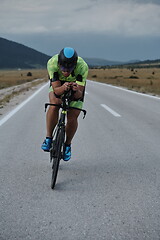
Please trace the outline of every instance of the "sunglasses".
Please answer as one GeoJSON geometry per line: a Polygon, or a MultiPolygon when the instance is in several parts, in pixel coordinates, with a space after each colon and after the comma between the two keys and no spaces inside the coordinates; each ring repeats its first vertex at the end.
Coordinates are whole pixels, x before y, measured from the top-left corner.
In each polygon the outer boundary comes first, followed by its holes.
{"type": "Polygon", "coordinates": [[[66,66],[68,67],[60,65],[60,67],[61,71],[66,72],[72,72],[75,66],[71,65],[73,66],[66,66]]]}

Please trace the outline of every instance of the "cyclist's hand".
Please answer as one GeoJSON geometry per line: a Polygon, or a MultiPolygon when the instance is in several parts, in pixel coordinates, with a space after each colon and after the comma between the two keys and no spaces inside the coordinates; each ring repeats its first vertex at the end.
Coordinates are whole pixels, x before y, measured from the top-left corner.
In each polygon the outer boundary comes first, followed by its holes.
{"type": "Polygon", "coordinates": [[[69,91],[71,87],[71,84],[69,82],[65,82],[63,85],[63,86],[64,91],[69,91]]]}
{"type": "Polygon", "coordinates": [[[75,93],[78,89],[78,84],[76,83],[72,83],[72,89],[75,93]]]}

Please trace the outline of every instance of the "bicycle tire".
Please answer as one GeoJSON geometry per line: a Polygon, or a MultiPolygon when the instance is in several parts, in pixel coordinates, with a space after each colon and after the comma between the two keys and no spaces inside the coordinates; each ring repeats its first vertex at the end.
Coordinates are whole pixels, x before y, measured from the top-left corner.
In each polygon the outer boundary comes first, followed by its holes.
{"type": "Polygon", "coordinates": [[[56,148],[56,150],[53,157],[52,172],[51,184],[51,188],[54,189],[56,183],[57,177],[59,166],[60,161],[62,157],[62,147],[64,143],[65,131],[63,127],[62,128],[58,130],[55,142],[56,148]]]}
{"type": "Polygon", "coordinates": [[[53,140],[52,143],[50,151],[50,162],[52,162],[53,158],[54,160],[55,152],[55,140],[53,140]]]}

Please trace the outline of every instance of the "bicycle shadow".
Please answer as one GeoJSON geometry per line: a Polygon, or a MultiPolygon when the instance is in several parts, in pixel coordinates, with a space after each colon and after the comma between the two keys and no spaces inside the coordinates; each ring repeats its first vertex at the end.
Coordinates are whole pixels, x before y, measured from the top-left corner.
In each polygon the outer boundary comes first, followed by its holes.
{"type": "Polygon", "coordinates": [[[104,160],[100,162],[98,161],[95,163],[89,161],[88,163],[83,161],[83,164],[72,163],[61,163],[59,169],[57,180],[57,182],[54,189],[56,190],[65,191],[79,191],[80,188],[82,192],[82,190],[85,191],[89,191],[89,189],[94,188],[98,185],[104,183],[102,184],[108,183],[110,176],[111,173],[113,177],[113,166],[110,166],[110,162],[108,162],[104,160]]]}
{"type": "Polygon", "coordinates": [[[73,192],[71,191],[85,192],[90,193],[96,189],[98,189],[101,191],[106,191],[106,189],[110,189],[110,191],[115,188],[122,188],[128,186],[129,188],[135,185],[140,184],[139,179],[143,180],[142,178],[143,172],[148,172],[151,166],[144,165],[140,158],[137,158],[136,155],[129,158],[127,157],[121,161],[111,154],[110,156],[103,156],[95,161],[92,159],[84,159],[67,163],[63,162],[60,166],[58,178],[55,186],[55,190],[62,191],[68,191],[73,192]]]}

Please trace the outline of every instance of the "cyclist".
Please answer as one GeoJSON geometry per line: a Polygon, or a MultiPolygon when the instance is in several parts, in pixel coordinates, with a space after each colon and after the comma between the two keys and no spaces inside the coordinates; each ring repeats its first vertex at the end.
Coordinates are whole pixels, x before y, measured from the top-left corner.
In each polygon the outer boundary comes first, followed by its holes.
{"type": "MultiPolygon", "coordinates": [[[[67,113],[66,135],[66,139],[64,149],[64,153],[63,160],[68,161],[71,157],[71,143],[74,136],[76,132],[78,125],[78,117],[80,113],[80,109],[82,109],[84,97],[85,92],[86,80],[88,73],[88,66],[86,62],[82,58],[78,56],[76,51],[70,47],[64,47],[60,52],[60,53],[55,55],[48,61],[47,66],[50,82],[49,95],[49,99],[51,104],[61,104],[61,97],[65,91],[72,89],[73,94],[72,99],[69,106],[79,109],[69,109],[67,113]]],[[[52,134],[55,127],[58,121],[59,112],[59,108],[55,106],[50,106],[47,112],[46,117],[46,126],[47,130],[46,137],[41,147],[43,150],[48,152],[50,150],[52,141],[52,134]]]]}

